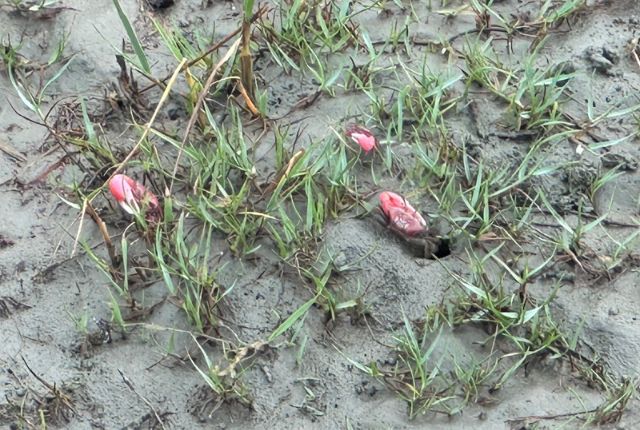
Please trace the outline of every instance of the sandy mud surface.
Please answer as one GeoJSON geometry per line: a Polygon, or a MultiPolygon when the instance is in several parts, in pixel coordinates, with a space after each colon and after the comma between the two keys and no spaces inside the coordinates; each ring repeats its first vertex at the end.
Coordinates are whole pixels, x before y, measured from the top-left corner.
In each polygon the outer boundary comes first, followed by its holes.
{"type": "Polygon", "coordinates": [[[120,0],[149,64],[148,78],[121,18],[112,1],[65,0],[48,4],[0,1],[0,428],[119,429],[273,428],[278,429],[447,429],[640,428],[636,389],[640,372],[639,171],[640,3],[633,1],[496,1],[267,2],[266,11],[250,28],[257,114],[240,91],[239,32],[243,3],[176,0],[163,9],[143,0],[120,0]],[[427,219],[435,256],[376,220],[377,195],[384,189],[404,194],[427,219]],[[115,203],[103,185],[117,169],[143,183],[162,200],[162,220],[155,224],[132,218],[115,203]],[[365,154],[343,131],[350,122],[368,127],[377,138],[377,149],[365,154]],[[170,80],[184,55],[189,67],[170,80]],[[215,83],[202,91],[215,68],[215,83]]]}

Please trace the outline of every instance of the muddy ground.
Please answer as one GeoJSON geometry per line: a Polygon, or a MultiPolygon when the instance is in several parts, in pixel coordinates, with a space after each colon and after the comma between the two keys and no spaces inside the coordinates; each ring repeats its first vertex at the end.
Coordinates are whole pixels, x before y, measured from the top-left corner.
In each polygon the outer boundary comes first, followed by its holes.
{"type": "MultiPolygon", "coordinates": [[[[220,404],[190,361],[177,359],[189,347],[197,366],[205,366],[187,333],[192,327],[160,281],[144,289],[142,302],[160,305],[131,325],[126,336],[116,330],[102,330],[111,318],[109,281],[76,243],[79,211],[60,198],[74,200],[71,185],[86,179],[42,126],[28,121],[35,118],[19,99],[4,67],[0,74],[0,288],[0,427],[5,428],[39,428],[45,420],[50,428],[80,429],[205,428],[343,428],[366,429],[388,428],[477,429],[579,428],[585,424],[586,411],[596,410],[611,394],[575,373],[570,360],[546,356],[519,369],[499,390],[490,390],[491,383],[481,386],[475,400],[454,415],[429,412],[409,420],[406,403],[388,387],[359,370],[354,363],[394,366],[393,337],[403,330],[403,321],[424,319],[425,309],[457,296],[451,273],[467,276],[471,264],[463,244],[452,244],[450,253],[439,261],[415,258],[396,237],[370,218],[346,214],[326,226],[320,248],[358,267],[337,274],[334,281],[345,298],[364,293],[367,321],[342,313],[329,322],[320,308],[313,305],[291,344],[282,337],[259,350],[243,370],[242,383],[251,404],[230,400],[220,404]],[[77,329],[74,319],[87,316],[89,337],[77,329]],[[305,339],[303,357],[299,358],[301,339],[305,339]],[[167,357],[169,342],[176,353],[167,357]]],[[[551,308],[556,321],[569,333],[577,332],[584,355],[594,356],[620,381],[640,374],[640,345],[638,248],[632,242],[626,260],[610,274],[599,275],[565,259],[528,285],[528,293],[543,300],[560,280],[551,308]]],[[[76,57],[42,102],[47,109],[66,97],[85,97],[92,109],[102,109],[120,72],[113,50],[127,37],[112,2],[69,0],[56,5],[64,8],[50,12],[17,11],[6,2],[0,10],[0,38],[34,63],[46,63],[61,35],[69,33],[65,53],[76,57]]],[[[640,3],[632,1],[590,2],[554,31],[539,52],[539,66],[569,62],[577,73],[570,84],[572,99],[565,108],[577,118],[585,119],[587,99],[600,112],[637,105],[640,82],[640,63],[631,55],[629,44],[640,32],[640,3]]],[[[632,135],[622,143],[592,153],[580,151],[575,141],[564,139],[547,150],[549,165],[576,161],[561,172],[542,179],[554,204],[570,224],[577,223],[575,196],[587,180],[614,165],[623,173],[599,191],[587,212],[597,217],[606,213],[608,223],[585,234],[584,241],[594,265],[612,254],[612,244],[634,234],[639,207],[638,122],[629,114],[591,130],[604,142],[632,135]]],[[[216,282],[230,290],[222,305],[222,337],[242,339],[242,344],[264,341],[286,317],[312,297],[307,286],[265,247],[256,260],[229,257],[222,234],[215,235],[214,243],[227,263],[216,282]]],[[[363,96],[351,92],[321,97],[307,107],[289,110],[317,87],[310,78],[286,74],[266,58],[255,59],[260,81],[269,94],[269,115],[315,139],[332,134],[328,127],[341,128],[345,118],[367,110],[363,96]]],[[[408,20],[414,59],[427,54],[429,67],[458,71],[456,63],[435,44],[477,27],[472,13],[447,18],[435,0],[431,11],[424,3],[386,2],[382,13],[371,10],[354,18],[374,41],[384,41],[394,24],[408,20]]],[[[179,0],[171,7],[155,12],[145,2],[122,1],[147,51],[156,77],[170,73],[177,64],[161,43],[149,18],[178,25],[185,32],[205,28],[221,38],[239,26],[241,3],[230,1],[208,4],[179,0]]],[[[474,146],[489,165],[507,164],[522,154],[522,140],[501,125],[502,102],[480,90],[470,92],[447,118],[452,140],[474,146]]],[[[436,353],[442,373],[453,371],[456,364],[479,361],[487,357],[486,326],[444,327],[436,353]]],[[[130,149],[137,136],[126,111],[101,124],[112,145],[130,149]]],[[[178,100],[171,100],[160,114],[163,130],[181,130],[190,118],[178,100]]],[[[629,429],[640,428],[640,411],[634,394],[619,420],[601,425],[606,428],[629,429]]],[[[534,15],[541,2],[495,1],[496,8],[507,17],[534,15]]],[[[95,203],[113,234],[129,224],[120,211],[101,197],[95,203]]],[[[103,238],[92,219],[85,217],[80,237],[104,256],[103,238]]],[[[410,54],[389,51],[381,62],[392,65],[400,59],[411,64],[410,54]]],[[[387,178],[372,188],[411,186],[397,178],[387,178]]],[[[415,204],[434,218],[437,213],[436,202],[429,200],[415,204]]],[[[524,245],[535,262],[542,245],[529,241],[524,245]]],[[[335,68],[349,65],[338,53],[330,59],[335,68]]],[[[513,50],[520,53],[530,41],[516,39],[513,50]]],[[[150,93],[147,100],[152,111],[160,93],[150,93]]],[[[348,51],[355,61],[366,61],[365,53],[348,51]]],[[[500,277],[501,266],[492,263],[490,276],[500,277]]],[[[507,57],[506,42],[496,42],[496,49],[507,57]]],[[[257,159],[270,151],[267,143],[256,152],[257,159]]],[[[540,225],[554,223],[554,218],[539,216],[540,225]]],[[[253,123],[246,131],[258,135],[261,127],[253,123]]],[[[504,355],[512,352],[508,345],[496,346],[504,355]]],[[[445,6],[451,11],[466,2],[453,2],[445,6]]],[[[463,44],[464,36],[452,41],[453,46],[463,44]]],[[[379,79],[394,79],[393,70],[379,79]]],[[[220,350],[212,347],[210,353],[219,358],[220,350]]],[[[453,89],[463,95],[464,85],[453,89]]]]}

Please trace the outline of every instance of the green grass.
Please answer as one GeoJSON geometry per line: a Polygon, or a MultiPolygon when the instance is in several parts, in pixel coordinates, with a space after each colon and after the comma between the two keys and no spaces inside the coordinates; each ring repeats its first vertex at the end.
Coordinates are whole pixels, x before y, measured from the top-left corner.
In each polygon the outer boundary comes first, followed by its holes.
{"type": "Polygon", "coordinates": [[[242,380],[242,376],[245,370],[242,366],[245,360],[250,358],[249,351],[259,350],[264,344],[258,343],[233,350],[233,345],[228,345],[225,349],[226,354],[234,353],[236,357],[232,359],[231,357],[227,356],[218,364],[212,360],[207,352],[201,345],[197,338],[194,337],[193,340],[199,351],[206,367],[202,368],[197,365],[190,355],[189,359],[196,370],[202,377],[216,397],[213,409],[209,412],[211,416],[224,402],[237,401],[245,405],[251,405],[251,399],[246,387],[242,380]]]}
{"type": "Polygon", "coordinates": [[[325,53],[335,53],[358,44],[358,26],[351,21],[358,12],[349,12],[349,1],[313,2],[309,3],[301,0],[293,0],[292,2],[280,1],[274,12],[274,16],[260,21],[258,27],[265,40],[266,46],[276,64],[287,71],[305,72],[307,68],[313,71],[319,68],[323,68],[326,61],[325,53]]]}
{"type": "Polygon", "coordinates": [[[151,74],[151,69],[145,52],[140,41],[127,16],[122,9],[118,0],[113,0],[113,3],[118,13],[120,19],[124,27],[130,42],[138,60],[137,66],[145,73],[149,75],[151,74]]]}
{"type": "Polygon", "coordinates": [[[564,73],[563,69],[557,70],[553,65],[541,70],[536,64],[540,55],[538,50],[542,47],[544,43],[539,44],[535,50],[520,60],[520,66],[509,66],[500,62],[493,50],[492,39],[483,42],[468,40],[463,50],[466,67],[466,84],[469,89],[473,83],[479,85],[493,94],[499,99],[507,103],[506,116],[508,123],[516,130],[539,130],[541,134],[559,129],[565,129],[573,125],[563,119],[561,107],[569,99],[564,93],[573,74],[564,73]]]}
{"type": "Polygon", "coordinates": [[[47,63],[39,64],[26,58],[19,53],[20,47],[11,45],[10,41],[2,45],[0,60],[5,69],[12,86],[24,106],[34,113],[46,127],[48,114],[43,111],[43,103],[49,95],[47,90],[58,80],[62,77],[73,60],[73,56],[63,56],[68,35],[62,36],[47,63]],[[45,78],[37,81],[34,71],[40,68],[45,78]]]}

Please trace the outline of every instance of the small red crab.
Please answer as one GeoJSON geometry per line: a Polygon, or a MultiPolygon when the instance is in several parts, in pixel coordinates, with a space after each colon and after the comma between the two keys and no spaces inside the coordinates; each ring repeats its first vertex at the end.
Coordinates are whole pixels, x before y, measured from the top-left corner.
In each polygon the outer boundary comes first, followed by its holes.
{"type": "Polygon", "coordinates": [[[374,135],[367,129],[361,126],[353,124],[350,124],[346,126],[345,134],[361,147],[364,152],[367,153],[374,149],[377,145],[377,141],[374,135]]]}
{"type": "Polygon", "coordinates": [[[389,228],[401,239],[405,242],[418,257],[430,257],[436,252],[439,246],[439,239],[434,235],[428,227],[424,218],[417,210],[413,208],[405,198],[393,192],[385,191],[379,195],[380,204],[379,209],[383,216],[382,223],[389,228]]]}
{"type": "Polygon", "coordinates": [[[143,214],[146,220],[151,223],[155,223],[159,221],[161,217],[161,210],[158,198],[141,184],[128,176],[121,174],[113,175],[108,185],[111,193],[118,203],[127,213],[135,215],[143,214]]]}

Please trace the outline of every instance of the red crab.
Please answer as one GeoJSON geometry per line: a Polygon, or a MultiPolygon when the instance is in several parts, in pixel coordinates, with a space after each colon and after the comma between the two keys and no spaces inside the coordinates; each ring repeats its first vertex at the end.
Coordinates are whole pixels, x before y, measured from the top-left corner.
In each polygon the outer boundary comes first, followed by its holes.
{"type": "Polygon", "coordinates": [[[346,128],[345,134],[361,147],[366,154],[376,147],[377,141],[374,135],[370,131],[363,127],[358,125],[353,124],[349,124],[346,128]]]}
{"type": "Polygon", "coordinates": [[[128,213],[133,215],[144,214],[145,219],[149,222],[158,222],[161,216],[161,211],[158,199],[152,192],[148,190],[141,184],[128,176],[121,174],[113,175],[108,185],[111,193],[120,206],[128,213]]]}
{"type": "Polygon", "coordinates": [[[379,195],[380,203],[380,208],[387,220],[389,226],[393,231],[410,236],[415,236],[427,230],[427,223],[420,213],[412,207],[404,197],[392,192],[384,191],[379,195]]]}
{"type": "Polygon", "coordinates": [[[385,191],[379,195],[380,204],[379,208],[384,218],[384,224],[392,230],[401,239],[406,243],[417,257],[426,258],[432,257],[438,250],[440,246],[440,241],[427,226],[427,223],[424,218],[417,210],[413,208],[405,198],[393,192],[385,191]]]}

